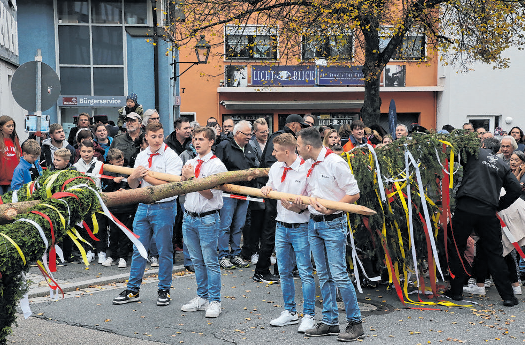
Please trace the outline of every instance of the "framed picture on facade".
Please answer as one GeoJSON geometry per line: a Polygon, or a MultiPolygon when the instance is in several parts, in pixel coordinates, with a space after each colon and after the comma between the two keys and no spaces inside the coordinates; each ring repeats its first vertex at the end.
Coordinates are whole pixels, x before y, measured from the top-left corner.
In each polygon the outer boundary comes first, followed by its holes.
{"type": "Polygon", "coordinates": [[[385,87],[406,87],[406,65],[387,65],[385,68],[385,74],[384,72],[385,79],[384,83],[385,87]]]}
{"type": "Polygon", "coordinates": [[[246,87],[248,84],[248,73],[247,66],[243,65],[226,65],[225,68],[225,78],[227,87],[246,87]]]}

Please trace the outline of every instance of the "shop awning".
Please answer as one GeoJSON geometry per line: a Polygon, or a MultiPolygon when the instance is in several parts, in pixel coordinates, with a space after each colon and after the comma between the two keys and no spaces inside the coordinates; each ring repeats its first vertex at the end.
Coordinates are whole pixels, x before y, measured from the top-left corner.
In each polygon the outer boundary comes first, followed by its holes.
{"type": "Polygon", "coordinates": [[[312,101],[235,101],[225,100],[220,102],[226,109],[237,110],[251,110],[284,109],[298,109],[313,110],[320,109],[324,110],[335,109],[360,109],[363,104],[363,100],[334,100],[312,101]]]}

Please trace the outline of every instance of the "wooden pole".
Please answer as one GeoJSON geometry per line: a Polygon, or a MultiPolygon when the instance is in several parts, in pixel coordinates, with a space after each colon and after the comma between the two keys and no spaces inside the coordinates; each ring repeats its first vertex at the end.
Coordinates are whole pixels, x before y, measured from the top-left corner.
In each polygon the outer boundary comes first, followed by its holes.
{"type": "MultiPolygon", "coordinates": [[[[260,189],[241,186],[230,184],[225,184],[216,188],[227,192],[248,195],[256,197],[276,199],[278,200],[285,199],[289,201],[294,201],[298,195],[273,191],[266,196],[261,193],[260,189]]],[[[329,209],[365,215],[371,215],[376,214],[376,212],[363,206],[362,206],[323,199],[318,199],[319,203],[329,209]]],[[[150,172],[151,176],[161,180],[173,182],[180,181],[180,176],[177,176],[169,174],[150,172]]],[[[126,168],[104,164],[104,171],[108,171],[125,174],[131,174],[133,170],[132,168],[126,168]]],[[[302,202],[305,204],[310,204],[310,198],[305,196],[301,196],[302,202]]]]}
{"type": "MultiPolygon", "coordinates": [[[[216,188],[231,193],[245,194],[256,197],[276,199],[279,200],[284,199],[288,201],[295,201],[298,196],[300,197],[303,203],[309,205],[310,203],[310,197],[274,191],[272,191],[266,196],[262,193],[260,189],[230,184],[226,184],[216,188]]],[[[324,199],[318,199],[319,203],[329,209],[334,210],[340,210],[345,212],[361,214],[362,215],[373,215],[377,213],[369,208],[363,206],[324,199]]]]}

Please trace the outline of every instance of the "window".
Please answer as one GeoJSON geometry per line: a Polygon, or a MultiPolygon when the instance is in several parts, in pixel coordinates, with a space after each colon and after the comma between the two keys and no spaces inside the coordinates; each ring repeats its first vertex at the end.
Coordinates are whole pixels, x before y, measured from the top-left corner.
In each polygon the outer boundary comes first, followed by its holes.
{"type": "MultiPolygon", "coordinates": [[[[392,60],[420,60],[425,58],[426,54],[425,49],[426,44],[425,35],[412,32],[408,32],[403,39],[402,46],[398,47],[396,51],[392,57],[392,60]]],[[[385,49],[388,44],[390,40],[388,29],[386,29],[380,38],[380,50],[381,52],[385,49]]]]}
{"type": "Polygon", "coordinates": [[[308,60],[318,58],[342,60],[352,60],[353,44],[353,36],[350,34],[343,34],[339,35],[308,36],[302,38],[302,56],[303,60],[308,60]]]}
{"type": "Polygon", "coordinates": [[[277,27],[253,26],[226,26],[225,37],[225,55],[227,60],[245,60],[249,59],[260,60],[275,60],[278,58],[277,47],[277,27]]]}
{"type": "Polygon", "coordinates": [[[58,56],[62,89],[61,94],[66,95],[113,96],[124,94],[125,77],[124,68],[124,24],[139,25],[147,25],[150,14],[149,0],[87,0],[81,1],[69,0],[57,1],[58,35],[58,56]]]}

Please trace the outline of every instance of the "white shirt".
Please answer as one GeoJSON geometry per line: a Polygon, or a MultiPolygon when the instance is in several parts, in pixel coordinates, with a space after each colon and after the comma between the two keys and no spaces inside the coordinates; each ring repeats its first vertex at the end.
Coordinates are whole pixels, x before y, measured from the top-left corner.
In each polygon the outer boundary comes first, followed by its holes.
{"type": "Polygon", "coordinates": [[[96,175],[103,174],[103,163],[100,161],[95,157],[93,157],[91,161],[87,163],[81,158],[73,165],[79,172],[86,173],[91,169],[90,173],[86,175],[91,177],[99,190],[101,187],[101,179],[98,177],[90,176],[91,174],[96,175]],[[90,168],[93,166],[93,169],[90,168]]]}
{"type": "MultiPolygon", "coordinates": [[[[307,179],[307,192],[309,196],[335,201],[338,201],[346,195],[354,195],[360,192],[356,181],[347,163],[339,156],[335,154],[331,154],[325,157],[327,149],[323,147],[316,161],[322,161],[313,168],[311,175],[307,179]]],[[[315,215],[322,215],[313,208],[313,206],[308,206],[310,212],[315,215]]]]}
{"type": "MultiPolygon", "coordinates": [[[[279,192],[288,193],[299,195],[306,195],[306,174],[312,163],[305,162],[301,165],[302,159],[299,155],[291,166],[292,170],[288,170],[284,182],[281,182],[284,170],[286,166],[286,162],[277,162],[272,165],[268,174],[269,179],[266,185],[279,192]]],[[[282,205],[280,199],[277,203],[277,216],[275,220],[288,223],[305,223],[309,221],[309,213],[306,209],[303,213],[299,214],[293,211],[285,209],[282,205]]]]}
{"type": "MultiPolygon", "coordinates": [[[[198,192],[187,193],[184,204],[185,209],[190,212],[201,213],[221,209],[223,205],[222,190],[210,189],[213,195],[212,199],[207,199],[198,192]]],[[[195,168],[197,167],[199,158],[204,161],[201,167],[198,178],[202,178],[217,174],[218,173],[227,172],[227,169],[221,160],[214,156],[213,152],[210,152],[203,157],[197,157],[188,161],[186,165],[190,164],[195,168]]]]}
{"type": "MultiPolygon", "coordinates": [[[[165,173],[175,175],[181,175],[182,161],[174,151],[165,144],[163,144],[156,153],[160,154],[152,156],[152,164],[150,168],[148,161],[152,153],[149,146],[143,151],[140,152],[137,156],[134,167],[142,166],[151,171],[165,173]]],[[[152,185],[142,178],[138,178],[141,183],[141,189],[152,185]]],[[[176,199],[178,196],[173,196],[158,201],[158,203],[170,201],[176,199]]]]}

